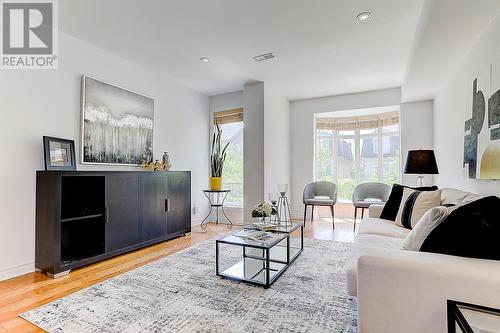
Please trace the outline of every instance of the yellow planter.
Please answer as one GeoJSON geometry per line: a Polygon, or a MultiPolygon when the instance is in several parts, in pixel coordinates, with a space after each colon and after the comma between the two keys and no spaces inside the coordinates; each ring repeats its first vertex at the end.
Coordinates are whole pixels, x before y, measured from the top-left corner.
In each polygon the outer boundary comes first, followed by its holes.
{"type": "Polygon", "coordinates": [[[211,190],[217,191],[222,189],[222,177],[212,177],[211,176],[210,181],[211,190]]]}

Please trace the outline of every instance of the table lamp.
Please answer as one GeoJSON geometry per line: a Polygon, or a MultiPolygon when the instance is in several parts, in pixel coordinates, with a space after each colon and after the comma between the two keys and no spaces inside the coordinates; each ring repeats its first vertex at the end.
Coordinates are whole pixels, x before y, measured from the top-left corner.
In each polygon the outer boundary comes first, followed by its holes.
{"type": "Polygon", "coordinates": [[[417,186],[421,187],[424,184],[423,179],[425,174],[439,174],[438,169],[435,157],[434,150],[421,150],[412,150],[408,151],[404,172],[406,174],[418,174],[417,186]]]}

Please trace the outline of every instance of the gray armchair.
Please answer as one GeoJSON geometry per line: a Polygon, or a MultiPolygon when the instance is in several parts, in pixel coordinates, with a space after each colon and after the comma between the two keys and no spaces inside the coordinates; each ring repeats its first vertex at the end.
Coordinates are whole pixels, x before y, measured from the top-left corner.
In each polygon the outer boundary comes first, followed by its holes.
{"type": "Polygon", "coordinates": [[[334,227],[334,206],[337,200],[337,185],[333,183],[324,181],[314,182],[309,184],[305,187],[303,192],[304,214],[304,227],[306,222],[307,209],[308,205],[312,207],[311,218],[311,222],[313,222],[314,214],[314,206],[329,206],[331,212],[333,229],[334,227]]]}
{"type": "Polygon", "coordinates": [[[353,193],[354,217],[354,231],[356,226],[357,211],[360,207],[361,211],[361,218],[365,217],[364,216],[364,210],[370,207],[370,205],[375,203],[382,204],[386,202],[391,192],[391,186],[383,183],[373,182],[366,182],[368,183],[363,183],[356,186],[353,193]]]}

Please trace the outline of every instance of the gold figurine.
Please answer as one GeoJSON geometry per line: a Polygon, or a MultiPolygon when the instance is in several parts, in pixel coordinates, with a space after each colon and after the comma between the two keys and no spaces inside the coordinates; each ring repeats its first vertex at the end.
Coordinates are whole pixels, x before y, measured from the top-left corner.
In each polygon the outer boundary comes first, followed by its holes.
{"type": "Polygon", "coordinates": [[[172,165],[169,161],[163,162],[159,162],[161,161],[157,160],[154,162],[147,162],[143,161],[140,165],[141,169],[145,171],[169,171],[172,165]]]}

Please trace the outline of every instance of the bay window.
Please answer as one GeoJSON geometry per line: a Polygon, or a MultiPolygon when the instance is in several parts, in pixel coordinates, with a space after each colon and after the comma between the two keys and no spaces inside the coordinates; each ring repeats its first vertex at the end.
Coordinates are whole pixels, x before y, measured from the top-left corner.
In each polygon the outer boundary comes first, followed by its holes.
{"type": "Polygon", "coordinates": [[[316,116],[315,170],[315,180],[321,180],[330,181],[338,185],[339,190],[338,197],[339,201],[348,202],[352,200],[352,194],[355,186],[360,183],[373,181],[386,183],[391,185],[400,181],[400,156],[399,111],[351,117],[316,116]]]}

